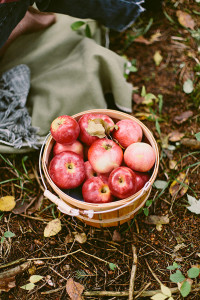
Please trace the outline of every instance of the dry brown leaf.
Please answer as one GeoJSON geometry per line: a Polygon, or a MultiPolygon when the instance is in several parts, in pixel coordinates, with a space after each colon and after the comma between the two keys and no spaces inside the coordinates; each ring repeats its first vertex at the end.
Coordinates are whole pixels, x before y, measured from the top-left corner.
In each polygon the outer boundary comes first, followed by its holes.
{"type": "Polygon", "coordinates": [[[122,242],[122,238],[120,233],[118,232],[120,231],[114,230],[112,238],[112,241],[117,242],[122,242]]]}
{"type": "Polygon", "coordinates": [[[181,140],[181,144],[193,150],[199,150],[200,148],[200,141],[199,141],[195,139],[192,139],[186,138],[181,140]]]}
{"type": "Polygon", "coordinates": [[[183,26],[191,29],[194,30],[195,25],[196,25],[194,21],[191,16],[192,15],[190,15],[187,13],[180,10],[179,9],[176,13],[176,14],[178,18],[179,23],[183,26]]]}
{"type": "Polygon", "coordinates": [[[0,199],[0,211],[10,211],[14,208],[16,204],[15,199],[13,196],[5,196],[1,198],[0,199]]]}
{"type": "Polygon", "coordinates": [[[65,238],[65,243],[72,243],[74,240],[74,236],[73,236],[70,234],[68,234],[65,238]]]}
{"type": "Polygon", "coordinates": [[[187,175],[185,173],[181,172],[177,178],[178,179],[174,180],[170,186],[169,191],[172,197],[176,195],[177,199],[178,198],[182,197],[187,191],[188,189],[189,182],[188,178],[184,177],[187,175]],[[181,188],[180,189],[180,185],[183,181],[184,186],[183,184],[181,188]]]}
{"type": "Polygon", "coordinates": [[[176,252],[183,248],[185,248],[186,245],[183,243],[179,244],[178,244],[175,246],[173,251],[176,252]]]}
{"type": "Polygon", "coordinates": [[[87,237],[85,233],[80,233],[74,232],[76,233],[72,233],[74,234],[74,238],[78,243],[82,244],[86,242],[87,241],[87,237]]]}
{"type": "Polygon", "coordinates": [[[16,286],[15,281],[15,276],[12,276],[12,277],[1,279],[0,280],[0,294],[3,291],[8,292],[8,291],[16,286]]]}
{"type": "Polygon", "coordinates": [[[44,233],[44,237],[48,237],[56,235],[61,229],[61,223],[60,219],[56,218],[58,219],[55,219],[49,222],[45,228],[44,233]]]}
{"type": "Polygon", "coordinates": [[[173,170],[177,170],[178,167],[177,162],[178,161],[173,160],[169,160],[169,167],[171,170],[175,169],[173,170]]]}
{"type": "Polygon", "coordinates": [[[159,224],[168,224],[169,222],[169,217],[167,215],[165,216],[150,215],[146,218],[145,223],[150,224],[158,225],[159,224]]]}
{"type": "Polygon", "coordinates": [[[181,132],[174,130],[176,131],[172,131],[169,135],[169,141],[174,142],[180,141],[183,137],[184,135],[184,133],[179,133],[181,132]]]}
{"type": "Polygon", "coordinates": [[[106,136],[106,132],[104,127],[102,123],[103,120],[99,119],[95,119],[93,120],[89,120],[87,130],[86,128],[87,133],[88,133],[92,136],[96,136],[100,138],[104,138],[106,136]]]}
{"type": "Polygon", "coordinates": [[[67,280],[66,286],[66,290],[71,300],[82,300],[83,298],[82,299],[82,294],[84,290],[84,286],[77,282],[76,282],[71,278],[67,280]]]}
{"type": "Polygon", "coordinates": [[[186,121],[191,117],[193,116],[193,112],[189,110],[190,111],[186,111],[181,114],[174,117],[174,121],[178,124],[180,124],[186,121]]]}
{"type": "Polygon", "coordinates": [[[134,93],[132,97],[133,101],[137,104],[141,104],[144,100],[144,97],[143,97],[138,94],[134,93]]]}
{"type": "Polygon", "coordinates": [[[142,35],[138,37],[133,41],[135,42],[142,43],[146,45],[149,45],[157,41],[159,41],[159,39],[161,36],[161,35],[160,31],[158,31],[152,35],[151,36],[149,40],[145,38],[142,35]]]}

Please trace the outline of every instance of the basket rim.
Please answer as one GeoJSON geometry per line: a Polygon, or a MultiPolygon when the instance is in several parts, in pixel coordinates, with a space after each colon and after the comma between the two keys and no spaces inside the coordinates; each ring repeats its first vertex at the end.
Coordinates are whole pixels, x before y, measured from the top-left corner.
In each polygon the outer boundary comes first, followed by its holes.
{"type": "MultiPolygon", "coordinates": [[[[67,202],[66,198],[70,199],[70,204],[76,207],[83,206],[87,209],[95,210],[102,210],[109,209],[115,207],[119,207],[125,204],[134,198],[137,200],[138,196],[143,193],[143,189],[142,189],[130,197],[111,202],[107,203],[100,203],[98,204],[85,202],[74,198],[68,195],[59,188],[52,180],[48,172],[44,157],[47,154],[48,148],[54,140],[50,133],[45,145],[44,150],[42,157],[42,166],[46,179],[56,194],[61,197],[63,201],[67,202]]],[[[105,113],[110,113],[117,114],[115,118],[117,119],[117,115],[126,118],[134,119],[142,128],[143,132],[151,145],[155,149],[156,159],[152,174],[149,180],[150,185],[148,190],[150,189],[157,175],[159,166],[159,153],[157,143],[150,130],[139,120],[133,116],[126,113],[120,112],[115,110],[105,109],[93,109],[78,113],[72,116],[76,119],[87,113],[105,113]]]]}

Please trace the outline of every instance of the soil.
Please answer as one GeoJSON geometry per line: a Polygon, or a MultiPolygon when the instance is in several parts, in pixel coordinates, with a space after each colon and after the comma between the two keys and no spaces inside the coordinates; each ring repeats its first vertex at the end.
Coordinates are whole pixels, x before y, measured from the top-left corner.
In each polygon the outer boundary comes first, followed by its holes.
{"type": "MultiPolygon", "coordinates": [[[[15,237],[5,239],[0,248],[1,273],[32,258],[30,267],[16,275],[16,287],[8,288],[8,292],[1,292],[0,299],[70,299],[66,289],[66,284],[70,278],[79,283],[87,291],[128,292],[124,297],[115,294],[108,296],[83,296],[87,299],[129,299],[128,293],[132,268],[135,256],[133,254],[135,249],[137,256],[137,267],[134,283],[134,291],[152,291],[160,289],[160,282],[170,288],[176,288],[177,284],[170,281],[170,274],[175,273],[166,268],[175,262],[181,266],[180,271],[187,277],[187,271],[193,266],[200,267],[200,223],[199,214],[190,212],[187,208],[188,204],[187,195],[200,199],[200,153],[198,145],[194,146],[186,146],[184,142],[185,138],[196,140],[194,134],[200,132],[200,115],[199,111],[200,99],[199,77],[200,65],[198,58],[198,39],[193,37],[189,31],[179,23],[176,14],[178,10],[185,11],[192,17],[196,24],[195,29],[199,28],[199,4],[194,1],[164,1],[161,10],[147,10],[134,26],[134,30],[130,29],[122,33],[110,32],[110,49],[121,55],[126,55],[131,62],[134,58],[137,71],[130,73],[127,80],[132,83],[134,88],[133,99],[133,115],[139,118],[152,132],[159,146],[160,164],[157,180],[167,181],[169,186],[164,190],[153,187],[149,199],[153,202],[135,218],[119,227],[112,227],[100,229],[88,226],[77,219],[65,215],[59,212],[52,203],[42,196],[43,192],[39,178],[38,165],[39,151],[25,155],[5,155],[0,157],[1,170],[0,177],[2,195],[13,195],[19,200],[33,205],[17,214],[4,212],[1,216],[0,226],[1,236],[6,230],[15,233],[15,237]],[[54,218],[60,218],[62,225],[62,230],[54,236],[48,238],[44,238],[44,229],[47,223],[54,218]],[[159,112],[159,102],[154,100],[151,106],[144,104],[140,93],[144,85],[147,93],[152,93],[157,97],[162,94],[163,100],[162,111],[159,112]],[[146,26],[153,17],[153,24],[144,36],[143,42],[136,40],[128,44],[134,32],[146,26]],[[34,274],[43,276],[42,280],[36,283],[36,287],[28,292],[19,287],[29,283],[29,277],[34,274]],[[154,224],[149,224],[148,217],[153,215],[169,217],[169,222],[160,228],[154,224]],[[170,190],[170,185],[183,172],[186,179],[184,189],[178,185],[179,190],[170,190]],[[183,83],[190,78],[194,84],[194,89],[192,93],[188,94],[183,91],[183,83]],[[68,241],[69,235],[74,236],[73,232],[86,234],[86,241],[68,241]],[[160,64],[156,66],[153,57],[157,50],[163,58],[160,64]],[[169,140],[169,136],[174,130],[184,134],[173,140],[169,140]],[[158,33],[158,40],[148,43],[154,33],[158,33]],[[3,264],[17,262],[8,268],[2,268],[3,264]],[[176,168],[170,168],[171,161],[176,161],[176,168]],[[184,118],[176,118],[189,111],[184,118]],[[30,211],[37,203],[38,207],[30,211]],[[12,168],[8,163],[13,164],[12,168]],[[21,176],[22,180],[17,180],[21,176]]],[[[192,290],[186,299],[200,299],[200,277],[193,279],[192,290]]],[[[173,294],[174,299],[183,299],[179,291],[173,294]]],[[[140,294],[134,299],[151,299],[140,294]]]]}

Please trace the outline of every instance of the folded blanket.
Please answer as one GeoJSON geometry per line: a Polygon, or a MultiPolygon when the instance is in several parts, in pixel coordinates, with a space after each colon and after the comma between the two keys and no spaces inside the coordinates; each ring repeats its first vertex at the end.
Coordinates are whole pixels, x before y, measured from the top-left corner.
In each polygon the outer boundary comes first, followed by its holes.
{"type": "Polygon", "coordinates": [[[60,115],[66,114],[71,115],[85,110],[97,108],[107,108],[107,103],[104,96],[108,93],[112,93],[117,107],[130,113],[132,109],[132,85],[126,82],[124,75],[124,66],[126,60],[108,49],[98,44],[100,33],[95,21],[89,20],[85,20],[90,27],[92,34],[92,39],[85,37],[83,32],[73,31],[70,26],[78,19],[62,15],[57,15],[57,22],[47,29],[32,33],[20,36],[10,45],[0,63],[0,76],[5,72],[21,64],[28,66],[31,72],[30,79],[30,89],[27,100],[26,106],[31,118],[31,124],[29,123],[30,133],[23,142],[27,142],[32,143],[27,147],[23,147],[19,150],[13,147],[6,146],[0,142],[0,152],[11,152],[9,153],[30,151],[33,143],[27,138],[33,135],[34,139],[36,134],[35,127],[39,128],[38,134],[42,140],[49,131],[50,125],[53,119],[60,115]]]}

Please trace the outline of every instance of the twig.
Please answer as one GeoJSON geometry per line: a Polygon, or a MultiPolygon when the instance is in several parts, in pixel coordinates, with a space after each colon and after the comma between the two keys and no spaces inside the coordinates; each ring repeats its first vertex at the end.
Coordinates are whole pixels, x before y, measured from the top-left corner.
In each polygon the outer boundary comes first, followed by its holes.
{"type": "Polygon", "coordinates": [[[63,290],[67,287],[65,286],[61,287],[56,289],[43,292],[40,293],[45,295],[46,293],[46,295],[58,292],[59,291],[63,290]]]}
{"type": "Polygon", "coordinates": [[[58,256],[47,257],[33,258],[27,259],[28,261],[39,260],[51,259],[55,259],[67,257],[67,256],[72,255],[76,253],[81,252],[81,249],[79,249],[73,252],[58,256]]]}
{"type": "MultiPolygon", "coordinates": [[[[102,297],[104,296],[109,297],[113,296],[114,297],[128,297],[129,295],[129,291],[115,292],[117,291],[85,291],[83,294],[83,296],[89,296],[87,297],[98,296],[102,297]]],[[[159,290],[155,290],[143,291],[141,295],[140,293],[140,297],[150,297],[156,294],[161,293],[161,292],[160,288],[159,290]]],[[[170,288],[171,294],[179,292],[179,289],[177,288],[170,288]]],[[[134,295],[137,295],[139,291],[134,291],[134,295]]]]}
{"type": "Polygon", "coordinates": [[[11,266],[14,265],[21,263],[25,261],[25,258],[21,258],[15,261],[10,262],[6,264],[0,266],[0,269],[6,268],[11,266]]]}
{"type": "Polygon", "coordinates": [[[151,285],[151,282],[149,282],[149,283],[145,285],[145,287],[140,290],[142,291],[139,291],[135,298],[136,299],[141,296],[144,291],[151,285]]]}
{"type": "Polygon", "coordinates": [[[149,269],[153,276],[161,286],[162,283],[153,271],[148,263],[146,259],[145,260],[145,261],[149,269]]]}
{"type": "Polygon", "coordinates": [[[63,276],[58,272],[51,267],[49,267],[52,271],[62,278],[67,281],[69,279],[67,278],[66,278],[63,276]]]}
{"type": "Polygon", "coordinates": [[[28,261],[26,262],[21,265],[17,266],[14,268],[8,270],[1,273],[0,274],[0,280],[11,277],[13,277],[22,272],[30,267],[31,263],[32,262],[28,261]]]}
{"type": "Polygon", "coordinates": [[[36,217],[31,216],[24,214],[19,214],[20,216],[31,219],[43,222],[44,223],[48,223],[48,222],[52,220],[50,218],[49,220],[47,219],[36,217]]]}
{"type": "Polygon", "coordinates": [[[137,267],[137,256],[136,249],[134,245],[132,245],[133,257],[133,261],[131,273],[129,288],[129,298],[127,299],[132,300],[134,299],[134,285],[136,273],[137,267]]]}

